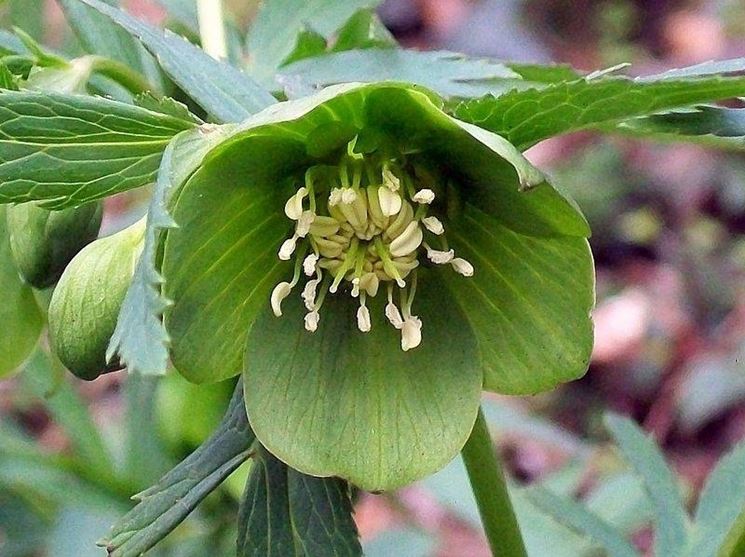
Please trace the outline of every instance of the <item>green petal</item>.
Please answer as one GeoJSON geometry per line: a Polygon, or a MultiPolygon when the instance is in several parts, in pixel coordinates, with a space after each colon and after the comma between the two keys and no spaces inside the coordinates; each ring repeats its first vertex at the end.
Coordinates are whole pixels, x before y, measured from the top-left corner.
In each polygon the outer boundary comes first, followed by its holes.
{"type": "Polygon", "coordinates": [[[512,231],[487,214],[472,207],[467,207],[462,216],[448,225],[448,236],[457,254],[472,263],[476,271],[472,278],[461,277],[448,268],[442,270],[449,287],[463,309],[478,339],[484,373],[484,389],[507,394],[529,394],[549,390],[561,383],[581,377],[586,372],[592,347],[593,335],[590,313],[594,302],[594,274],[592,257],[586,239],[573,237],[543,238],[526,236],[512,231]]]}
{"type": "Polygon", "coordinates": [[[246,353],[244,383],[249,421],[259,440],[277,457],[303,473],[319,476],[340,476],[367,490],[393,489],[434,472],[449,462],[463,446],[474,424],[482,382],[474,336],[457,304],[442,303],[449,298],[436,273],[421,273],[414,308],[423,321],[421,346],[404,353],[400,348],[400,334],[383,317],[383,296],[376,297],[370,307],[374,327],[366,334],[356,331],[356,301],[345,295],[329,295],[323,307],[318,330],[312,334],[303,329],[303,312],[298,291],[285,301],[281,319],[265,311],[250,332],[246,353]]]}
{"type": "Polygon", "coordinates": [[[290,272],[287,263],[278,261],[277,250],[287,233],[288,226],[283,213],[277,210],[281,203],[270,189],[247,183],[230,168],[224,168],[219,171],[206,167],[196,173],[185,185],[172,214],[179,227],[168,233],[162,269],[165,278],[164,295],[174,303],[164,313],[165,325],[171,337],[171,355],[174,366],[189,380],[197,383],[218,381],[240,373],[246,333],[260,308],[267,307],[270,293],[275,283],[290,272]]]}
{"type": "Polygon", "coordinates": [[[22,281],[13,262],[6,224],[6,210],[5,206],[0,206],[0,291],[3,297],[0,307],[0,321],[5,325],[4,330],[0,338],[0,379],[16,369],[30,354],[37,342],[43,325],[42,317],[33,295],[32,289],[22,281]]]}

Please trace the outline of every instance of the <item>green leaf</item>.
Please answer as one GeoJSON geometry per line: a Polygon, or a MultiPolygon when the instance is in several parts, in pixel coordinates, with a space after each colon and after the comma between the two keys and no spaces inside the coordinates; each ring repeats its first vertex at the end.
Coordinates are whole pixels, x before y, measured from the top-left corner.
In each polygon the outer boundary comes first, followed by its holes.
{"type": "Polygon", "coordinates": [[[137,557],[155,545],[183,521],[194,508],[248,458],[254,436],[247,422],[241,384],[239,383],[221,424],[209,439],[193,453],[169,472],[155,485],[136,496],[138,504],[115,524],[107,539],[99,543],[106,544],[110,557],[137,557]]]}
{"type": "Polygon", "coordinates": [[[683,506],[675,477],[666,464],[663,456],[651,438],[645,435],[633,421],[608,412],[605,417],[605,424],[618,446],[622,454],[642,480],[655,509],[656,524],[655,541],[655,555],[683,555],[686,544],[689,528],[689,518],[683,506]]]}
{"type": "Polygon", "coordinates": [[[335,52],[357,49],[378,48],[395,47],[397,43],[393,36],[380,20],[373,9],[364,9],[357,12],[338,30],[336,39],[331,50],[335,52]]]}
{"type": "MultiPolygon", "coordinates": [[[[147,51],[128,33],[105,16],[76,0],[58,0],[66,17],[86,52],[116,60],[141,73],[149,82],[154,91],[163,91],[162,77],[155,61],[147,51]]],[[[120,3],[116,0],[104,0],[105,3],[115,7],[120,3]]]]}
{"type": "Polygon", "coordinates": [[[293,50],[297,37],[304,28],[312,29],[327,38],[333,33],[356,12],[361,9],[376,7],[382,0],[270,0],[262,4],[249,32],[247,46],[250,59],[250,73],[261,83],[272,88],[275,84],[273,78],[275,71],[282,65],[293,50]]]}
{"type": "Polygon", "coordinates": [[[45,10],[45,0],[8,0],[10,15],[10,21],[13,26],[23,29],[32,36],[40,41],[43,38],[45,26],[44,16],[45,10]]]}
{"type": "Polygon", "coordinates": [[[680,107],[738,96],[745,94],[745,77],[724,78],[720,77],[653,80],[632,79],[624,77],[602,77],[554,84],[538,89],[516,90],[497,97],[491,96],[464,102],[455,111],[456,117],[502,135],[522,150],[546,138],[595,126],[680,107]]]}
{"type": "Polygon", "coordinates": [[[254,462],[241,505],[238,524],[238,557],[293,557],[322,555],[344,557],[362,556],[362,552],[354,519],[349,484],[337,478],[316,478],[302,474],[290,468],[259,447],[254,457],[254,462]]]}
{"type": "Polygon", "coordinates": [[[262,89],[249,77],[236,68],[212,58],[199,48],[173,33],[155,28],[130,16],[124,12],[108,5],[99,0],[76,0],[102,13],[141,41],[144,46],[155,56],[162,68],[180,87],[209,113],[221,122],[239,122],[275,102],[274,98],[267,92],[262,89]]]}
{"type": "Polygon", "coordinates": [[[193,127],[193,123],[107,99],[49,93],[2,92],[0,99],[0,203],[34,200],[49,200],[46,207],[61,208],[76,205],[147,184],[154,179],[163,150],[172,137],[181,131],[193,127]]]}
{"type": "Polygon", "coordinates": [[[441,304],[447,295],[437,275],[421,272],[415,305],[424,325],[422,345],[406,353],[399,348],[399,333],[384,319],[383,301],[377,298],[371,302],[372,330],[368,333],[359,333],[355,316],[357,300],[329,295],[325,301],[318,330],[310,335],[302,326],[305,311],[298,296],[284,301],[282,318],[275,317],[267,307],[249,333],[244,372],[245,394],[249,419],[257,437],[268,450],[297,470],[313,475],[342,477],[363,488],[374,491],[399,487],[440,469],[458,453],[470,433],[478,407],[482,381],[473,334],[456,304],[441,304]]]}
{"type": "Polygon", "coordinates": [[[735,545],[737,537],[742,534],[737,527],[745,513],[745,444],[741,444],[732,451],[723,457],[717,466],[711,473],[701,494],[695,515],[695,519],[686,553],[690,557],[725,557],[729,555],[735,557],[736,553],[726,553],[725,549],[735,545]]]}
{"type": "Polygon", "coordinates": [[[535,487],[526,491],[527,498],[540,509],[551,516],[560,523],[588,537],[601,546],[606,550],[608,557],[636,557],[640,555],[629,541],[619,531],[579,503],[568,498],[557,495],[546,489],[535,487]]]}
{"type": "Polygon", "coordinates": [[[594,303],[594,269],[589,247],[585,239],[572,237],[538,238],[514,232],[480,210],[470,206],[448,228],[448,236],[457,253],[472,263],[476,270],[473,277],[466,279],[449,272],[442,273],[453,295],[458,301],[479,341],[483,367],[485,389],[508,394],[529,394],[551,389],[560,383],[579,378],[587,369],[593,341],[592,326],[589,313],[594,303]]]}
{"type": "Polygon", "coordinates": [[[196,0],[155,0],[167,10],[169,17],[173,18],[183,25],[197,36],[199,32],[198,13],[196,0]]]}
{"type": "Polygon", "coordinates": [[[0,337],[0,379],[12,372],[29,356],[36,345],[43,326],[43,318],[34,298],[31,288],[22,281],[13,262],[6,221],[6,208],[0,205],[0,290],[3,294],[3,301],[0,305],[0,320],[7,325],[4,332],[0,337]]]}
{"type": "Polygon", "coordinates": [[[28,363],[20,377],[23,387],[42,402],[50,412],[56,424],[60,425],[71,442],[75,456],[93,479],[115,478],[115,468],[108,449],[92,419],[85,403],[69,382],[67,377],[59,377],[50,356],[38,349],[28,363]]]}
{"type": "Polygon", "coordinates": [[[745,150],[745,109],[737,109],[707,106],[679,110],[626,121],[619,124],[613,129],[605,126],[604,131],[615,131],[628,135],[662,141],[680,141],[691,142],[722,149],[745,150]]]}
{"type": "Polygon", "coordinates": [[[291,53],[287,56],[286,63],[290,63],[311,57],[317,56],[326,52],[327,43],[325,37],[311,29],[303,28],[297,36],[295,46],[291,53]]]}
{"type": "Polygon", "coordinates": [[[426,532],[409,527],[395,527],[383,531],[370,540],[364,543],[363,554],[367,557],[389,557],[393,555],[421,556],[434,554],[437,547],[436,540],[426,532]]]}
{"type": "Polygon", "coordinates": [[[205,128],[180,134],[168,145],[162,159],[155,190],[150,202],[145,233],[145,246],[138,262],[132,282],[125,297],[107,353],[107,358],[111,360],[116,353],[131,373],[161,375],[165,373],[168,359],[167,345],[169,337],[163,326],[161,316],[169,301],[161,295],[161,277],[156,266],[158,248],[161,231],[174,225],[167,209],[174,184],[181,184],[191,174],[214,143],[222,137],[220,128],[205,128]]]}
{"type": "Polygon", "coordinates": [[[15,77],[4,63],[0,61],[0,89],[18,90],[18,86],[15,77]]]}
{"type": "Polygon", "coordinates": [[[416,84],[429,88],[446,97],[476,97],[491,92],[503,91],[513,88],[515,81],[520,81],[520,76],[503,64],[485,59],[468,58],[459,54],[443,51],[424,52],[409,50],[371,48],[363,50],[351,50],[306,59],[284,66],[279,73],[280,79],[300,79],[313,86],[322,87],[345,82],[364,82],[397,81],[416,84]]]}

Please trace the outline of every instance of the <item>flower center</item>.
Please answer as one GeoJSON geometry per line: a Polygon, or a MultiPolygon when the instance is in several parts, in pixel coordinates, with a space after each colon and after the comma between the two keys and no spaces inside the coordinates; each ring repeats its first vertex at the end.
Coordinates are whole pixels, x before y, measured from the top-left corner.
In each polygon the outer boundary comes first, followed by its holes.
{"type": "Polygon", "coordinates": [[[327,293],[336,294],[341,287],[358,300],[357,323],[360,331],[367,332],[371,329],[370,313],[367,307],[367,297],[376,297],[382,285],[386,287],[388,303],[385,308],[385,314],[390,323],[401,332],[401,347],[405,351],[420,345],[422,322],[412,311],[421,253],[434,265],[449,265],[457,272],[465,276],[473,276],[473,266],[449,249],[441,220],[430,214],[436,195],[432,187],[422,186],[405,165],[393,160],[380,162],[367,159],[351,152],[337,167],[315,166],[306,171],[305,182],[285,203],[285,215],[295,223],[295,232],[280,247],[278,255],[281,260],[296,258],[295,271],[291,281],[278,283],[271,294],[271,304],[274,314],[281,317],[281,304],[300,280],[301,272],[309,277],[301,294],[308,312],[305,317],[305,328],[312,333],[316,330],[320,319],[320,311],[327,293]]]}

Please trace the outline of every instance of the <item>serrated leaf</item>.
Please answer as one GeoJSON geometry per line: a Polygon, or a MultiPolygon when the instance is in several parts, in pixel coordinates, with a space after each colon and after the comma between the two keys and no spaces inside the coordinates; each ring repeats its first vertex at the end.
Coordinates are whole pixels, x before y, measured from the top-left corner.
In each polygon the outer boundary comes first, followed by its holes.
{"type": "Polygon", "coordinates": [[[107,546],[110,557],[137,557],[155,545],[185,519],[190,512],[226,478],[248,458],[254,437],[247,421],[241,383],[239,382],[224,418],[217,430],[193,453],[169,472],[155,485],[137,496],[138,504],[114,525],[108,539],[101,542],[107,546]]]}
{"type": "Polygon", "coordinates": [[[256,453],[254,462],[241,505],[238,522],[238,557],[313,557],[322,555],[332,557],[350,557],[361,556],[362,552],[354,519],[349,484],[337,478],[317,478],[299,473],[275,458],[260,446],[256,453]]]}
{"type": "Polygon", "coordinates": [[[291,53],[287,55],[286,63],[290,63],[311,57],[317,56],[325,53],[327,45],[326,38],[312,29],[308,28],[303,28],[298,34],[296,40],[295,45],[291,53]]]}
{"type": "Polygon", "coordinates": [[[701,494],[695,514],[695,520],[688,546],[685,555],[689,557],[727,557],[740,555],[733,552],[728,553],[724,551],[736,545],[736,537],[741,534],[737,526],[745,513],[745,444],[741,444],[722,458],[716,467],[711,473],[701,494]]]}
{"type": "Polygon", "coordinates": [[[455,53],[443,51],[430,51],[426,52],[385,48],[372,48],[361,50],[349,50],[306,59],[283,67],[279,72],[279,79],[300,79],[317,88],[345,82],[359,82],[398,81],[416,84],[429,88],[446,97],[477,97],[490,92],[501,92],[512,88],[521,77],[503,64],[485,59],[471,58],[455,53]]]}
{"type": "Polygon", "coordinates": [[[138,262],[133,279],[123,303],[107,353],[110,360],[117,353],[130,372],[151,375],[165,374],[168,358],[167,346],[169,339],[161,320],[162,312],[168,304],[168,300],[161,296],[160,288],[162,279],[156,265],[158,246],[161,231],[174,225],[167,208],[174,187],[182,184],[200,163],[207,152],[222,137],[221,128],[205,127],[177,136],[166,148],[158,175],[155,191],[150,201],[145,234],[145,246],[138,262]]]}
{"type": "Polygon", "coordinates": [[[708,106],[701,106],[694,108],[677,110],[622,122],[614,128],[606,127],[603,131],[615,131],[627,135],[662,141],[685,141],[722,149],[745,150],[745,109],[738,109],[708,106]]]}
{"type": "Polygon", "coordinates": [[[187,106],[180,102],[170,97],[164,97],[158,98],[150,93],[144,93],[134,97],[134,104],[146,109],[175,117],[187,121],[191,121],[197,124],[205,123],[199,118],[190,112],[187,106]]]}
{"type": "Polygon", "coordinates": [[[38,340],[43,326],[43,318],[34,298],[31,288],[22,281],[13,261],[6,220],[6,210],[5,206],[0,206],[0,290],[3,294],[3,301],[0,305],[0,322],[7,324],[6,329],[0,337],[0,379],[15,370],[30,355],[38,340]]]}
{"type": "Polygon", "coordinates": [[[595,126],[681,107],[733,97],[745,94],[745,77],[724,78],[715,76],[711,77],[654,80],[619,77],[603,77],[592,80],[585,79],[556,83],[545,87],[513,91],[497,97],[491,96],[464,102],[455,111],[456,117],[502,135],[522,150],[546,138],[595,126]]]}
{"type": "Polygon", "coordinates": [[[689,518],[684,508],[675,477],[664,461],[664,457],[652,439],[644,434],[632,420],[608,412],[605,417],[605,424],[623,455],[642,480],[655,510],[655,554],[662,556],[682,555],[687,541],[689,526],[689,518]]]}
{"type": "Polygon", "coordinates": [[[593,540],[606,550],[608,557],[636,557],[640,555],[622,533],[590,511],[583,505],[568,498],[560,496],[540,487],[529,488],[525,493],[528,499],[541,510],[553,517],[556,521],[593,540]]]}
{"type": "MultiPolygon", "coordinates": [[[[130,68],[141,73],[150,84],[154,91],[163,91],[162,77],[155,61],[149,53],[128,33],[109,19],[91,8],[82,4],[76,0],[58,0],[70,25],[77,36],[86,52],[106,57],[124,63],[130,68]]],[[[118,8],[118,0],[102,0],[107,4],[118,8]]]]}
{"type": "Polygon", "coordinates": [[[130,16],[124,12],[108,5],[99,0],[73,0],[91,7],[109,18],[141,41],[145,48],[155,56],[164,71],[190,96],[215,118],[223,122],[239,122],[275,102],[274,98],[247,75],[230,65],[212,58],[199,48],[173,33],[153,27],[130,16]]]}
{"type": "Polygon", "coordinates": [[[272,0],[263,3],[249,31],[247,46],[250,59],[249,66],[250,73],[261,83],[270,88],[274,87],[274,73],[283,64],[294,48],[297,35],[305,28],[313,29],[328,39],[332,34],[358,10],[366,8],[375,8],[382,0],[272,0]]]}
{"type": "Polygon", "coordinates": [[[12,92],[0,92],[0,203],[48,200],[47,207],[58,208],[73,206],[150,183],[155,177],[162,153],[171,138],[182,131],[193,127],[193,123],[108,99],[50,93],[12,92]]]}
{"type": "Polygon", "coordinates": [[[338,52],[357,49],[378,48],[392,48],[397,45],[396,40],[380,20],[373,9],[364,9],[358,11],[350,17],[338,31],[331,51],[338,52]]]}

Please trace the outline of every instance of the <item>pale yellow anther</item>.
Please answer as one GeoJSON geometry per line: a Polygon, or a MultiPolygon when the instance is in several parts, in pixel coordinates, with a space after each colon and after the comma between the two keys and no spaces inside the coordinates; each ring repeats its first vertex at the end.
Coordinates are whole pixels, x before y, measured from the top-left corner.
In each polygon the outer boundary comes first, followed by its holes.
{"type": "Polygon", "coordinates": [[[370,297],[375,297],[378,291],[380,282],[378,276],[372,272],[368,272],[360,277],[359,288],[367,293],[370,297]]]}
{"type": "Polygon", "coordinates": [[[400,179],[386,166],[384,166],[382,171],[383,185],[385,188],[393,192],[399,191],[400,185],[400,179]]]}
{"type": "Polygon", "coordinates": [[[308,191],[306,187],[301,187],[294,195],[287,200],[284,210],[287,217],[293,220],[298,220],[303,211],[303,200],[308,195],[308,191]]]}
{"type": "Polygon", "coordinates": [[[319,321],[320,319],[320,315],[318,311],[312,311],[305,315],[304,320],[305,329],[310,332],[314,332],[317,330],[319,321]]]}
{"type": "Polygon", "coordinates": [[[276,285],[271,294],[270,302],[272,310],[275,316],[279,317],[282,315],[281,306],[282,301],[290,294],[292,287],[290,283],[286,282],[281,282],[276,285]]]}
{"type": "Polygon", "coordinates": [[[279,250],[278,255],[279,259],[284,261],[288,261],[291,257],[295,250],[298,237],[296,233],[291,237],[284,241],[279,250]]]}
{"type": "Polygon", "coordinates": [[[311,224],[310,227],[309,233],[314,236],[328,237],[337,233],[340,227],[338,220],[332,217],[316,215],[311,224]]]}
{"type": "Polygon", "coordinates": [[[303,265],[303,270],[306,276],[311,276],[315,273],[319,258],[318,254],[312,253],[304,258],[303,265]]]}
{"type": "Polygon", "coordinates": [[[404,321],[398,308],[392,301],[389,301],[385,308],[385,315],[391,324],[397,329],[401,329],[404,321]]]}
{"type": "Polygon", "coordinates": [[[412,221],[400,235],[392,241],[389,247],[389,251],[392,257],[399,257],[410,254],[417,249],[421,245],[423,238],[423,234],[418,222],[412,221]]]}
{"type": "Polygon", "coordinates": [[[401,235],[408,225],[413,221],[414,213],[413,209],[409,203],[404,203],[401,210],[393,221],[385,231],[385,236],[391,239],[394,239],[401,235]]]}
{"type": "Polygon", "coordinates": [[[442,235],[444,232],[444,226],[438,218],[434,216],[429,216],[422,219],[423,224],[427,230],[436,235],[442,235]]]}
{"type": "Polygon", "coordinates": [[[474,275],[474,268],[471,263],[462,258],[454,258],[450,263],[454,270],[460,274],[466,277],[470,277],[474,275]]]}
{"type": "Polygon", "coordinates": [[[358,327],[361,332],[369,332],[371,329],[371,319],[370,314],[368,308],[364,305],[360,305],[357,312],[357,321],[358,327]]]}
{"type": "Polygon", "coordinates": [[[305,306],[309,311],[313,309],[315,305],[316,296],[317,292],[317,287],[320,282],[320,279],[314,279],[307,282],[305,286],[301,295],[305,306]]]}
{"type": "Polygon", "coordinates": [[[447,251],[434,250],[425,245],[427,249],[427,256],[433,263],[438,264],[445,264],[449,263],[453,260],[454,256],[454,250],[451,249],[447,251]]]}
{"type": "Polygon", "coordinates": [[[309,232],[312,224],[315,218],[315,214],[310,211],[303,211],[300,216],[297,223],[296,228],[296,233],[299,237],[304,238],[309,232]]]}
{"type": "Polygon", "coordinates": [[[413,201],[420,204],[430,204],[434,201],[435,197],[434,192],[430,189],[424,188],[415,193],[415,194],[412,198],[413,201]]]}
{"type": "Polygon", "coordinates": [[[378,187],[377,198],[382,215],[388,217],[398,214],[401,210],[402,206],[402,199],[399,194],[384,187],[378,187]]]}
{"type": "Polygon", "coordinates": [[[401,329],[401,347],[404,352],[417,347],[420,345],[422,338],[421,332],[422,324],[421,320],[416,316],[410,316],[404,320],[401,329]]]}

